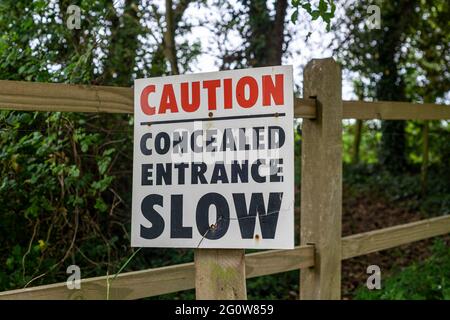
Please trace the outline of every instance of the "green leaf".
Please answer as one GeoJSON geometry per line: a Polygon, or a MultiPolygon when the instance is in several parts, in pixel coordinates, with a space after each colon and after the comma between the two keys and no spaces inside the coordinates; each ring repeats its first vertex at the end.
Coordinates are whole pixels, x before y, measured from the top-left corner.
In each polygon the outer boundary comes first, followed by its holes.
{"type": "Polygon", "coordinates": [[[116,150],[115,148],[112,148],[108,149],[103,152],[103,156],[108,156],[115,152],[116,150]]]}
{"type": "Polygon", "coordinates": [[[331,7],[331,13],[333,17],[334,17],[334,16],[336,9],[336,5],[333,0],[329,0],[329,3],[331,7]]]}
{"type": "Polygon", "coordinates": [[[326,0],[320,0],[318,8],[319,11],[323,16],[324,12],[325,14],[328,8],[328,4],[324,1],[326,0]]]}
{"type": "Polygon", "coordinates": [[[304,3],[306,4],[302,4],[302,8],[306,10],[310,15],[312,11],[311,4],[309,3],[304,3]]]}
{"type": "Polygon", "coordinates": [[[292,23],[294,23],[294,25],[297,21],[299,12],[297,11],[299,10],[296,10],[292,13],[291,18],[292,23]]]}
{"type": "Polygon", "coordinates": [[[98,160],[98,166],[99,172],[101,175],[105,174],[108,169],[109,165],[111,161],[111,158],[109,157],[105,157],[98,160]]]}
{"type": "Polygon", "coordinates": [[[12,269],[14,265],[14,259],[13,257],[9,257],[8,259],[7,257],[6,264],[6,265],[8,269],[12,269]]]}
{"type": "Polygon", "coordinates": [[[104,178],[98,181],[94,181],[92,184],[92,188],[101,192],[102,192],[107,189],[110,185],[114,178],[115,177],[109,176],[105,176],[104,178]]]}
{"type": "Polygon", "coordinates": [[[108,205],[104,202],[102,198],[97,198],[95,203],[94,208],[98,209],[102,213],[107,211],[108,207],[108,205]]]}
{"type": "Polygon", "coordinates": [[[69,176],[77,178],[78,176],[79,178],[80,172],[79,168],[74,165],[75,166],[71,166],[69,170],[69,176]]]}
{"type": "Polygon", "coordinates": [[[321,13],[320,11],[316,10],[312,11],[311,14],[312,20],[316,20],[320,17],[321,13]]]}

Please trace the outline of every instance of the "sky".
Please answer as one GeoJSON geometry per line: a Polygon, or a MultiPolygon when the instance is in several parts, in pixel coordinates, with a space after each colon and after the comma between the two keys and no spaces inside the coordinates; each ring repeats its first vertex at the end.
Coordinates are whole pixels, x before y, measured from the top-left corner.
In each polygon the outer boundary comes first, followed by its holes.
{"type": "MultiPolygon", "coordinates": [[[[335,38],[333,32],[326,32],[326,25],[321,21],[312,21],[307,12],[300,12],[299,17],[299,22],[294,24],[290,21],[285,24],[288,31],[293,37],[289,45],[287,54],[283,58],[282,65],[293,65],[294,69],[294,80],[297,88],[302,88],[302,71],[305,66],[311,59],[318,58],[326,58],[332,56],[332,51],[329,47],[335,38]],[[312,33],[307,41],[307,34],[312,33]]],[[[202,47],[202,53],[192,67],[192,72],[210,72],[219,70],[217,54],[218,55],[217,37],[210,30],[210,25],[224,18],[225,11],[212,4],[213,0],[207,0],[205,5],[190,5],[184,14],[184,18],[191,22],[195,26],[192,31],[188,36],[189,41],[199,40],[202,47]]],[[[349,100],[356,99],[352,86],[351,80],[353,75],[343,72],[343,100],[349,100]]],[[[228,43],[228,47],[238,47],[242,45],[242,38],[237,34],[231,34],[228,43]]],[[[336,17],[344,12],[343,8],[337,5],[336,17]]],[[[164,0],[157,0],[158,5],[164,8],[164,0]]],[[[287,15],[290,19],[293,9],[289,7],[287,15]]],[[[238,6],[239,4],[237,0],[229,0],[233,5],[238,6]]],[[[273,9],[273,1],[268,1],[269,8],[273,9]]]]}

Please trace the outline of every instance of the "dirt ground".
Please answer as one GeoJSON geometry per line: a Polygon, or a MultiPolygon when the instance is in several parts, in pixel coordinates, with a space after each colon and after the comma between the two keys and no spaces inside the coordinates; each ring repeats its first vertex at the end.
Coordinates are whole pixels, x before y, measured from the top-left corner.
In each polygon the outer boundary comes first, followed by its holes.
{"type": "MultiPolygon", "coordinates": [[[[349,191],[344,188],[343,205],[343,236],[384,228],[397,225],[420,220],[427,218],[418,212],[412,212],[402,208],[401,203],[390,203],[379,197],[372,195],[368,196],[360,195],[355,197],[354,195],[350,196],[349,191]]],[[[415,261],[420,261],[430,256],[433,239],[429,239],[390,249],[355,258],[344,260],[342,264],[342,295],[343,299],[351,299],[352,294],[357,287],[365,284],[368,276],[365,271],[369,265],[376,265],[380,266],[382,279],[394,271],[409,265],[415,261]]],[[[447,235],[446,240],[450,239],[447,235]]]]}

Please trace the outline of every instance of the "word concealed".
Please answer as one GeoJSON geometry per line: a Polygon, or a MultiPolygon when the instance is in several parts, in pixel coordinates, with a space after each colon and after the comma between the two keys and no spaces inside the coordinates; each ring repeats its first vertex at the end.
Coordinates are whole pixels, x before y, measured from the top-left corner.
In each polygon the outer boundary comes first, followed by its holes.
{"type": "Polygon", "coordinates": [[[281,148],[285,142],[285,133],[282,127],[276,126],[259,126],[250,128],[227,128],[220,130],[215,128],[207,129],[201,129],[190,131],[186,129],[177,130],[171,133],[162,131],[155,134],[151,132],[142,135],[140,142],[140,148],[143,155],[152,155],[154,149],[157,154],[163,155],[169,153],[177,154],[186,153],[190,151],[198,153],[205,152],[236,151],[259,150],[269,149],[269,150],[281,148]]]}
{"type": "Polygon", "coordinates": [[[196,81],[189,81],[178,83],[166,83],[162,85],[151,84],[146,86],[142,91],[140,95],[140,106],[143,113],[147,115],[162,114],[168,112],[177,114],[180,110],[180,106],[184,112],[193,113],[199,110],[200,106],[205,106],[210,111],[217,110],[218,107],[224,109],[232,109],[235,101],[238,106],[242,108],[252,108],[262,96],[262,106],[270,106],[272,102],[276,105],[284,105],[284,74],[276,74],[274,75],[262,75],[260,79],[261,86],[259,86],[257,79],[251,76],[244,76],[236,80],[231,78],[196,81]],[[149,104],[149,98],[155,98],[159,103],[155,105],[149,104]],[[175,92],[179,93],[179,99],[176,98],[175,92]],[[202,104],[202,99],[207,101],[202,104]]]}

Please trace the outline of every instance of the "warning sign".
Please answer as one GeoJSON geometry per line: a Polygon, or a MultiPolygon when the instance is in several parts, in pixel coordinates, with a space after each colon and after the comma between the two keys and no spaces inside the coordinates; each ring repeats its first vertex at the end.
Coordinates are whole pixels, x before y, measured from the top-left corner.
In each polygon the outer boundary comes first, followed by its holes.
{"type": "Polygon", "coordinates": [[[132,218],[132,246],[143,247],[232,248],[294,248],[294,178],[293,83],[291,66],[270,67],[135,80],[133,191],[132,218]]]}

